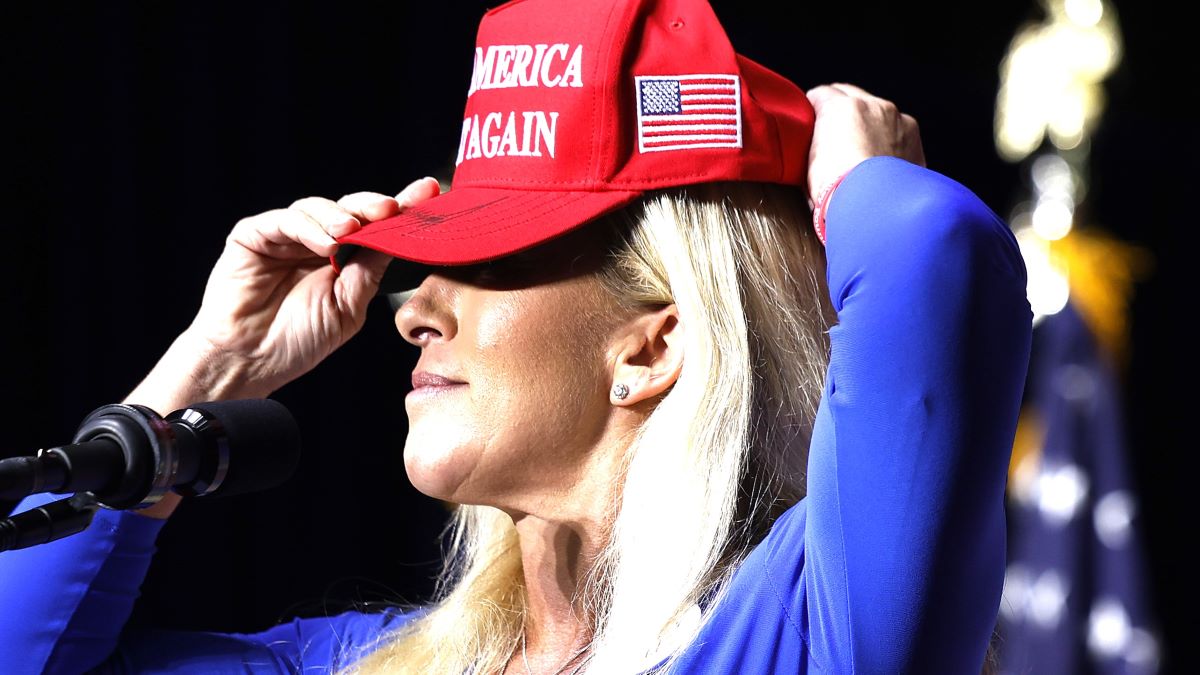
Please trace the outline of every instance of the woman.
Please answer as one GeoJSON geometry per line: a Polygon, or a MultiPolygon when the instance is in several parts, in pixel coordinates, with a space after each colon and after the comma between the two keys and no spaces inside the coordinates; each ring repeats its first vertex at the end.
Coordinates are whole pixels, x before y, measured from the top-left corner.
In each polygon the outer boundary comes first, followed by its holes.
{"type": "Polygon", "coordinates": [[[441,196],[433,179],[416,180],[395,198],[361,192],[334,202],[313,197],[239,222],[214,270],[197,318],[128,399],[164,412],[200,400],[264,396],[310,369],[356,332],[393,256],[426,265],[419,287],[401,296],[396,329],[422,352],[406,404],[410,425],[404,460],[412,483],[431,496],[460,503],[442,592],[435,602],[416,610],[302,619],[253,635],[189,634],[118,635],[145,570],[155,533],[179,500],[171,495],[142,513],[101,513],[89,531],[3,561],[0,602],[25,602],[15,583],[20,566],[61,566],[66,586],[19,628],[5,629],[0,661],[36,670],[252,670],[445,673],[830,672],[979,672],[994,622],[1004,565],[1003,485],[1029,346],[1030,321],[1022,262],[1009,229],[961,185],[925,169],[915,122],[889,103],[848,85],[817,86],[806,95],[784,78],[734,53],[709,7],[701,2],[570,2],[526,0],[490,11],[481,25],[454,187],[441,196]],[[325,262],[348,244],[365,246],[338,271],[325,262]],[[809,228],[795,187],[814,195],[816,229],[809,228]]]}

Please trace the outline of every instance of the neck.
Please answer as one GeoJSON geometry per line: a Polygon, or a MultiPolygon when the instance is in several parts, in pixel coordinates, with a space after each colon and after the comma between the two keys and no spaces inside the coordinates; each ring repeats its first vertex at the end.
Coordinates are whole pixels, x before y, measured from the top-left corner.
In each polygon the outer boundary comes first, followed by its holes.
{"type": "Polygon", "coordinates": [[[631,430],[623,427],[616,430],[608,429],[606,435],[620,440],[597,444],[614,450],[593,453],[579,475],[559,482],[571,488],[550,491],[528,502],[529,509],[507,510],[516,527],[521,551],[527,608],[523,646],[506,672],[549,674],[571,671],[581,663],[581,652],[593,639],[594,623],[582,591],[611,533],[612,504],[620,502],[620,490],[611,478],[623,472],[624,453],[631,430]]]}
{"type": "Polygon", "coordinates": [[[588,528],[573,524],[551,522],[535,516],[525,515],[515,520],[520,542],[527,598],[527,617],[525,629],[526,647],[530,660],[563,656],[559,663],[591,639],[591,627],[581,595],[581,587],[603,545],[595,535],[598,528],[588,528]]]}

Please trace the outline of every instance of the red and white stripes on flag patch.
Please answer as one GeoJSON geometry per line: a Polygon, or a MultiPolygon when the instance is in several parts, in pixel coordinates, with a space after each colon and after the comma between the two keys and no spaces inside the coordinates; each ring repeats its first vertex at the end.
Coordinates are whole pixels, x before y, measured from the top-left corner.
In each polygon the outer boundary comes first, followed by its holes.
{"type": "Polygon", "coordinates": [[[673,75],[669,76],[635,76],[638,110],[637,125],[639,152],[719,147],[742,148],[742,133],[739,77],[732,75],[673,75]]]}

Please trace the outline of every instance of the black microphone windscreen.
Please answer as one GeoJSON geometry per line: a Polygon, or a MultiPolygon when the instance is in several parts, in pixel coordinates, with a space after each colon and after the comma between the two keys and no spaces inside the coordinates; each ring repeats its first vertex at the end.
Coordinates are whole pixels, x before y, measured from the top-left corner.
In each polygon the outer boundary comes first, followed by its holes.
{"type": "Polygon", "coordinates": [[[224,429],[229,448],[229,464],[227,476],[215,494],[228,496],[267,489],[280,484],[290,477],[298,464],[300,452],[300,432],[294,417],[281,403],[270,399],[245,399],[239,400],[196,403],[187,408],[201,411],[216,419],[224,429]]]}

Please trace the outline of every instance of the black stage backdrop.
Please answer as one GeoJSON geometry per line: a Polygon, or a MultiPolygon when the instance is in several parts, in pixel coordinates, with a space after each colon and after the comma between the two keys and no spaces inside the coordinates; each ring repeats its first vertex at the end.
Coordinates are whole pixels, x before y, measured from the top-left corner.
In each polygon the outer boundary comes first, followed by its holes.
{"type": "MultiPolygon", "coordinates": [[[[335,198],[358,189],[394,193],[414,177],[447,172],[457,145],[477,21],[488,3],[152,3],[9,3],[3,23],[6,196],[4,203],[4,389],[2,457],[67,442],[88,411],[123,398],[193,315],[226,233],[238,219],[312,194],[335,198]]],[[[138,625],[225,631],[259,631],[282,619],[341,610],[349,603],[380,600],[419,601],[431,592],[446,509],[414,491],[403,473],[401,451],[406,431],[403,400],[416,352],[396,335],[385,303],[379,303],[361,335],[311,373],[274,394],[299,418],[306,449],[296,478],[272,491],[232,499],[185,503],[167,527],[132,621],[138,625]]],[[[1196,401],[1185,345],[1173,337],[1196,301],[1170,289],[1183,284],[1184,235],[1195,221],[1183,208],[1197,177],[1194,111],[1195,55],[1184,56],[1184,23],[1161,7],[1126,0],[1118,6],[1128,48],[1124,65],[1107,83],[1111,106],[1093,147],[1092,207],[1100,224],[1157,256],[1155,275],[1136,289],[1133,361],[1125,386],[1136,482],[1142,497],[1156,604],[1174,663],[1184,662],[1196,624],[1196,575],[1183,556],[1191,539],[1196,441],[1187,441],[1182,402],[1196,401]]],[[[919,120],[930,166],[965,183],[1004,216],[1025,179],[1020,168],[998,160],[991,141],[999,61],[1019,23],[1037,16],[1034,2],[964,3],[941,0],[930,3],[809,3],[782,10],[777,3],[719,1],[714,4],[739,51],[791,77],[804,88],[831,81],[854,82],[897,103],[919,120]]]]}

